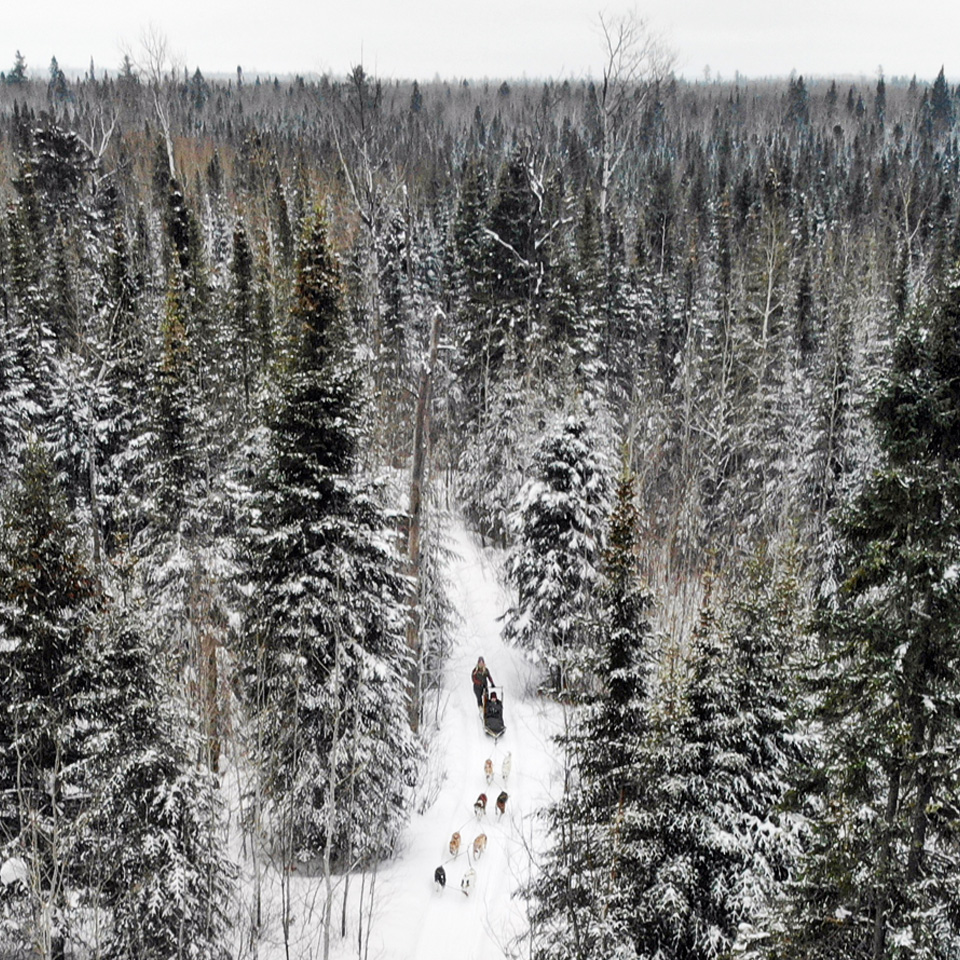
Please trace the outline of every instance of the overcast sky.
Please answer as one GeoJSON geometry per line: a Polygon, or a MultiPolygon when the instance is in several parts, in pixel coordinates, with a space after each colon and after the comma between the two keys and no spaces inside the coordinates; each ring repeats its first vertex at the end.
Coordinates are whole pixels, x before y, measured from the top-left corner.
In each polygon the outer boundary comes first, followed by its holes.
{"type": "MultiPolygon", "coordinates": [[[[71,0],[4,0],[0,31],[8,49],[0,51],[0,69],[9,69],[19,48],[33,76],[44,76],[53,54],[63,68],[86,69],[92,56],[98,72],[116,70],[126,50],[134,57],[148,28],[166,37],[171,53],[192,71],[198,65],[205,74],[233,72],[241,64],[246,76],[329,72],[342,75],[355,63],[384,78],[578,78],[599,73],[600,60],[597,18],[600,8],[613,16],[633,5],[589,0],[446,0],[71,0]]],[[[690,78],[742,76],[786,76],[792,71],[805,76],[876,75],[933,78],[943,64],[949,77],[960,75],[960,2],[925,0],[894,4],[877,0],[652,0],[636,8],[676,51],[678,73],[690,78]]]]}

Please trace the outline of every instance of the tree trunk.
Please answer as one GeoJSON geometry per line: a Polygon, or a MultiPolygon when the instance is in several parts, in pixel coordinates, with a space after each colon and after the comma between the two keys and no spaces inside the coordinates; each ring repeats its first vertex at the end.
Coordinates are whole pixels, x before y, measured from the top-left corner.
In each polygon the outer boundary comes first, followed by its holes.
{"type": "MultiPolygon", "coordinates": [[[[341,685],[341,643],[339,621],[335,629],[332,688],[330,698],[333,708],[333,724],[328,760],[327,782],[324,800],[324,824],[323,873],[325,889],[323,948],[323,960],[329,960],[333,910],[333,875],[332,858],[337,816],[337,761],[340,745],[340,724],[342,709],[340,701],[341,685]]],[[[343,615],[338,610],[338,617],[343,615]]]]}
{"type": "Polygon", "coordinates": [[[428,359],[421,373],[414,429],[413,456],[409,510],[407,551],[408,571],[411,583],[410,602],[410,614],[407,627],[407,643],[411,656],[410,676],[408,682],[408,713],[411,729],[415,732],[419,730],[421,698],[422,646],[419,628],[420,551],[424,488],[429,458],[430,424],[430,405],[433,372],[437,361],[439,331],[444,312],[437,306],[432,321],[428,359]]]}
{"type": "Polygon", "coordinates": [[[899,807],[901,780],[901,774],[899,766],[891,773],[884,819],[886,834],[881,845],[878,858],[878,872],[879,881],[873,891],[873,927],[872,944],[870,956],[875,960],[882,960],[886,930],[886,908],[887,894],[884,884],[884,878],[890,861],[892,841],[890,835],[899,807]]]}

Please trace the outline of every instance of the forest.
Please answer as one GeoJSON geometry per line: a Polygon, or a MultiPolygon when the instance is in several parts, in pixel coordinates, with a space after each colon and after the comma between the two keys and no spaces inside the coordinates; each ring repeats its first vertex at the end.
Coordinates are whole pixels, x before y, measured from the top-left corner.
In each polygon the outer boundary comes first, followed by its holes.
{"type": "Polygon", "coordinates": [[[322,878],[326,958],[340,931],[333,882],[392,856],[429,744],[423,710],[442,673],[455,621],[446,571],[453,517],[502,553],[513,599],[502,634],[539,666],[541,697],[564,704],[567,785],[546,816],[551,849],[527,888],[534,958],[649,960],[955,960],[960,951],[960,93],[944,77],[687,81],[611,23],[609,62],[595,80],[414,82],[375,77],[358,64],[341,77],[208,77],[170,62],[161,43],[77,78],[15,58],[0,83],[0,957],[214,960],[261,956],[262,910],[237,908],[242,860],[298,865],[322,878]],[[227,823],[221,773],[229,762],[248,771],[240,821],[227,823]]]}

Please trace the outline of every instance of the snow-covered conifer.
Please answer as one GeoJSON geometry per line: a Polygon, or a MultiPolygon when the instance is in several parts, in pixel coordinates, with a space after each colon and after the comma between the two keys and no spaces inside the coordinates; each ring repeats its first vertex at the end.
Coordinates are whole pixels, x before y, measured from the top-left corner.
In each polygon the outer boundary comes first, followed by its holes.
{"type": "Polygon", "coordinates": [[[534,454],[529,477],[517,496],[509,522],[515,541],[508,563],[508,576],[517,593],[517,603],[510,611],[504,634],[547,663],[556,692],[581,685],[576,661],[586,644],[596,608],[594,593],[605,543],[605,527],[610,508],[610,487],[607,458],[596,405],[587,399],[580,408],[557,418],[548,426],[534,454]]]}
{"type": "Polygon", "coordinates": [[[175,671],[163,644],[144,627],[143,612],[129,599],[110,599],[98,619],[96,641],[88,651],[85,668],[89,681],[80,703],[90,720],[84,731],[83,785],[91,801],[79,847],[86,855],[82,877],[94,905],[104,909],[111,922],[104,925],[98,946],[106,957],[140,957],[151,960],[180,955],[205,960],[226,960],[234,869],[224,853],[226,831],[216,773],[195,761],[204,748],[185,714],[182,695],[174,683],[175,671]]]}
{"type": "Polygon", "coordinates": [[[637,762],[643,787],[624,816],[623,841],[632,869],[624,874],[629,893],[619,905],[624,927],[639,957],[665,956],[713,960],[729,952],[740,935],[763,922],[778,882],[787,876],[795,844],[781,812],[795,755],[791,742],[792,722],[788,709],[787,656],[796,644],[796,587],[790,576],[757,566],[715,613],[709,591],[693,641],[691,675],[679,713],[662,712],[637,762]]]}
{"type": "Polygon", "coordinates": [[[386,535],[386,518],[373,492],[356,473],[361,403],[359,380],[347,353],[338,262],[329,246],[323,217],[318,213],[308,223],[299,253],[294,318],[298,323],[269,423],[267,461],[257,482],[256,516],[248,552],[252,614],[241,641],[246,691],[254,728],[259,773],[274,802],[278,825],[289,839],[288,855],[324,858],[327,863],[343,864],[388,850],[399,825],[414,747],[406,716],[405,593],[398,562],[386,535]]]}
{"type": "Polygon", "coordinates": [[[61,951],[67,922],[69,876],[77,865],[66,853],[74,832],[65,807],[76,785],[79,755],[77,733],[84,723],[77,711],[78,677],[98,593],[69,520],[65,498],[55,479],[49,453],[38,443],[25,448],[18,476],[3,490],[0,533],[0,652],[5,666],[0,676],[0,812],[7,829],[0,857],[19,856],[26,865],[27,882],[4,892],[6,900],[22,895],[26,911],[13,929],[26,940],[61,951]]]}
{"type": "Polygon", "coordinates": [[[771,956],[815,959],[840,956],[876,959],[892,956],[944,960],[960,951],[956,802],[960,767],[960,649],[956,643],[960,617],[960,344],[960,279],[955,272],[939,291],[906,322],[897,339],[889,372],[880,381],[873,410],[881,454],[881,464],[838,518],[844,578],[835,603],[823,611],[816,625],[826,654],[815,677],[823,744],[819,775],[811,785],[812,834],[771,956]]]}
{"type": "Polygon", "coordinates": [[[637,871],[625,840],[624,825],[637,800],[642,772],[637,759],[650,735],[650,686],[652,661],[648,618],[650,599],[639,578],[637,546],[638,530],[633,477],[626,469],[620,479],[604,558],[594,625],[596,693],[585,697],[563,742],[571,775],[562,799],[547,812],[553,840],[547,862],[528,892],[533,898],[539,957],[630,956],[624,923],[632,901],[632,878],[637,871]]]}

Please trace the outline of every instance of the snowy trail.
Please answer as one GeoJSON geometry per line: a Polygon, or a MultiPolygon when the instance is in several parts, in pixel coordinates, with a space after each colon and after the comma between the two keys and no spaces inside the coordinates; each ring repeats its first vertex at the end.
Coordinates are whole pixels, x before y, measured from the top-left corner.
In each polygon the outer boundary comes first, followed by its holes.
{"type": "MultiPolygon", "coordinates": [[[[436,798],[422,814],[414,813],[403,836],[397,858],[380,868],[369,942],[369,959],[426,960],[454,956],[459,960],[487,960],[520,955],[516,941],[527,928],[523,903],[510,895],[530,876],[531,850],[542,846],[543,823],[535,815],[548,803],[559,779],[551,737],[559,725],[559,708],[536,697],[536,671],[518,652],[503,645],[497,620],[507,607],[490,558],[461,526],[453,531],[453,546],[459,557],[450,572],[455,602],[463,619],[457,641],[448,661],[440,701],[432,774],[438,779],[436,798]],[[469,679],[476,657],[483,655],[499,690],[504,691],[506,732],[497,744],[484,734],[469,679]],[[481,831],[488,836],[486,853],[474,864],[469,848],[481,831]],[[469,897],[460,892],[461,877],[471,865],[476,871],[476,884],[469,897]],[[488,815],[478,823],[472,807],[481,791],[488,795],[488,815]],[[434,868],[442,862],[447,872],[447,888],[436,893],[433,882],[434,868]],[[454,830],[462,834],[461,853],[452,859],[447,846],[454,830]],[[495,799],[502,789],[509,794],[504,818],[495,816],[495,799]],[[492,759],[495,775],[493,783],[486,785],[483,761],[492,759]],[[503,759],[510,752],[511,768],[506,784],[501,777],[503,759]]],[[[340,942],[337,957],[357,956],[357,944],[340,942]]]]}

